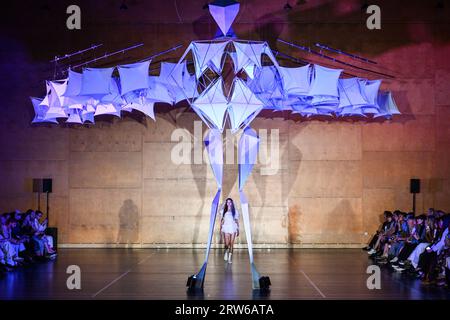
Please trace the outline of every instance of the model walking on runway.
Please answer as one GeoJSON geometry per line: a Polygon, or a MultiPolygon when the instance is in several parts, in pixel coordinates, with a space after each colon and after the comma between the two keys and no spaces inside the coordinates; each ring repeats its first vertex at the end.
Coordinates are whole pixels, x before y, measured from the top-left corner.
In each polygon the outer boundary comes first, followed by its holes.
{"type": "Polygon", "coordinates": [[[234,241],[236,236],[239,236],[239,214],[234,205],[232,198],[227,198],[222,211],[222,215],[220,231],[221,231],[224,241],[225,245],[225,249],[224,260],[232,264],[232,257],[234,241]]]}

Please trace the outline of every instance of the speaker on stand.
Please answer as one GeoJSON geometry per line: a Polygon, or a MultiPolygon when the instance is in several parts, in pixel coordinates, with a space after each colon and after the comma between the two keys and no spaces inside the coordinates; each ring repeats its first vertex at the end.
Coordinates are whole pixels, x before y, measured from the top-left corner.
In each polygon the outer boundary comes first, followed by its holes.
{"type": "Polygon", "coordinates": [[[413,178],[415,179],[410,179],[410,193],[414,194],[413,195],[413,207],[412,211],[416,214],[416,194],[419,193],[420,193],[420,179],[417,179],[413,178]]]}
{"type": "Polygon", "coordinates": [[[38,206],[38,210],[40,210],[40,196],[43,191],[42,179],[33,178],[33,193],[37,193],[38,206]]]}
{"type": "MultiPolygon", "coordinates": [[[[46,195],[46,212],[48,223],[50,222],[49,217],[49,194],[52,193],[52,180],[51,178],[47,178],[41,179],[37,178],[39,179],[33,179],[33,192],[37,193],[38,195],[38,210],[41,210],[40,205],[40,197],[41,193],[45,193],[46,195]]],[[[54,249],[57,249],[57,242],[58,236],[56,227],[49,227],[49,224],[46,229],[45,233],[53,237],[54,249]]]]}

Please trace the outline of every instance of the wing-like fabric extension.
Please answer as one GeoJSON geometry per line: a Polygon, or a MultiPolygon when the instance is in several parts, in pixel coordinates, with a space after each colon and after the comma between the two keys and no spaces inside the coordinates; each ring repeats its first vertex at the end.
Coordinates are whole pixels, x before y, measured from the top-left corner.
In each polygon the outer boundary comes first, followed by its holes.
{"type": "Polygon", "coordinates": [[[250,127],[246,127],[239,141],[238,149],[239,151],[238,155],[239,177],[239,190],[242,191],[245,184],[256,162],[259,148],[259,138],[255,130],[251,129],[250,127]]]}
{"type": "Polygon", "coordinates": [[[41,104],[43,100],[43,99],[32,97],[30,97],[30,98],[32,102],[35,113],[34,119],[33,119],[32,123],[43,123],[48,122],[57,124],[59,122],[55,119],[57,118],[49,119],[51,118],[46,118],[46,113],[48,110],[48,106],[43,105],[41,104]]]}
{"type": "Polygon", "coordinates": [[[224,95],[223,90],[223,83],[222,78],[219,78],[192,103],[192,106],[194,110],[208,125],[211,128],[217,129],[221,132],[223,131],[224,125],[225,116],[228,105],[227,99],[224,95]]]}
{"type": "Polygon", "coordinates": [[[231,125],[231,131],[235,132],[241,128],[241,127],[246,126],[257,116],[264,106],[263,102],[257,98],[254,94],[241,79],[237,78],[234,83],[234,87],[232,96],[230,100],[228,111],[230,117],[231,125]]]}
{"type": "Polygon", "coordinates": [[[247,199],[243,190],[245,183],[251,172],[256,161],[259,148],[259,138],[254,130],[249,127],[246,127],[239,141],[238,148],[238,156],[239,160],[238,164],[239,168],[239,191],[241,204],[241,208],[243,215],[243,219],[247,242],[250,263],[252,275],[252,289],[259,289],[260,287],[259,281],[260,275],[255,266],[253,256],[252,235],[249,214],[249,204],[247,199]]]}
{"type": "Polygon", "coordinates": [[[378,95],[378,97],[377,101],[380,108],[380,112],[377,114],[373,116],[375,117],[384,117],[389,118],[393,116],[391,115],[401,114],[390,91],[380,91],[378,95]]]}
{"type": "Polygon", "coordinates": [[[221,131],[212,128],[207,134],[204,141],[206,149],[208,153],[208,158],[216,180],[218,187],[216,194],[212,201],[210,215],[210,221],[207,244],[204,262],[200,270],[196,275],[196,288],[203,288],[203,284],[206,272],[206,269],[211,246],[214,229],[220,198],[222,185],[223,171],[223,141],[221,131]]]}
{"type": "Polygon", "coordinates": [[[65,86],[51,81],[47,81],[48,95],[48,103],[49,107],[45,115],[45,119],[49,120],[57,118],[67,118],[67,114],[65,108],[61,107],[61,102],[65,99],[57,95],[62,94],[66,88],[62,87],[65,86]]]}
{"type": "Polygon", "coordinates": [[[118,66],[118,70],[120,75],[121,93],[123,95],[129,92],[137,90],[148,89],[148,73],[150,61],[146,61],[144,62],[124,65],[118,66]]]}

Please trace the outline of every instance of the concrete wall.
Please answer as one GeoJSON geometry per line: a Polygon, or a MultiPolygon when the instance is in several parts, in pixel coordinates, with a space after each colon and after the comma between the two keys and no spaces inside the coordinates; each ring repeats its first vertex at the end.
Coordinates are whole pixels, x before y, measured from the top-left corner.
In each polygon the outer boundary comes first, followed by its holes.
{"type": "MultiPolygon", "coordinates": [[[[2,39],[0,80],[3,100],[0,121],[0,211],[37,208],[37,198],[31,191],[31,179],[35,177],[53,178],[54,185],[50,200],[50,224],[60,229],[60,243],[78,245],[190,246],[205,243],[208,229],[210,205],[216,186],[208,164],[174,164],[169,158],[176,143],[171,138],[173,131],[180,127],[191,140],[194,136],[194,122],[200,119],[182,105],[172,108],[157,104],[157,122],[134,113],[119,120],[108,117],[98,118],[96,126],[30,126],[33,110],[27,96],[44,96],[44,80],[53,78],[53,65],[47,62],[56,54],[62,54],[87,47],[94,43],[103,43],[104,47],[97,55],[143,41],[145,47],[96,65],[105,66],[142,58],[180,43],[187,45],[191,39],[210,38],[216,28],[202,7],[205,1],[138,1],[128,2],[128,11],[120,10],[117,1],[80,2],[82,13],[82,31],[68,31],[65,26],[67,2],[50,3],[8,4],[16,14],[6,17],[7,28],[2,39]]],[[[450,211],[450,67],[449,8],[437,9],[434,2],[410,1],[408,6],[397,7],[390,1],[378,2],[382,9],[382,30],[370,31],[365,26],[366,14],[360,10],[360,1],[308,1],[289,12],[282,10],[285,1],[255,1],[244,1],[234,29],[241,38],[268,40],[273,49],[329,66],[342,67],[319,58],[296,51],[276,42],[277,37],[311,46],[319,42],[376,60],[379,64],[370,68],[396,76],[383,82],[383,89],[392,90],[402,115],[386,121],[307,119],[287,114],[272,115],[265,113],[254,121],[253,127],[279,133],[279,169],[275,175],[263,175],[265,165],[257,164],[245,188],[249,198],[254,242],[262,246],[350,246],[364,244],[378,225],[383,210],[411,210],[409,179],[414,177],[422,179],[422,191],[416,199],[419,212],[431,207],[450,211]]],[[[236,165],[225,165],[224,197],[229,195],[238,201],[236,165]]],[[[354,75],[375,79],[376,75],[350,68],[345,70],[354,75]]],[[[171,62],[181,55],[179,51],[166,57],[171,62]]],[[[343,56],[338,57],[343,60],[368,68],[343,56]]],[[[280,59],[283,65],[295,66],[291,62],[280,59]]],[[[245,243],[245,235],[240,236],[237,243],[245,243]]],[[[45,208],[45,197],[40,204],[45,208]]]]}

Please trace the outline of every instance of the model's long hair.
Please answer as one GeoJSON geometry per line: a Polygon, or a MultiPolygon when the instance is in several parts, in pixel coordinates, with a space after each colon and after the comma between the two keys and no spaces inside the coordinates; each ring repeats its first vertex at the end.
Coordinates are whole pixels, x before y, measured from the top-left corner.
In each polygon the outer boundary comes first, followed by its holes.
{"type": "Polygon", "coordinates": [[[225,203],[223,213],[223,218],[226,212],[228,212],[228,206],[227,204],[228,200],[231,200],[232,204],[232,209],[231,209],[233,217],[234,219],[235,215],[235,207],[234,202],[231,198],[227,198],[225,201],[225,203]]]}

